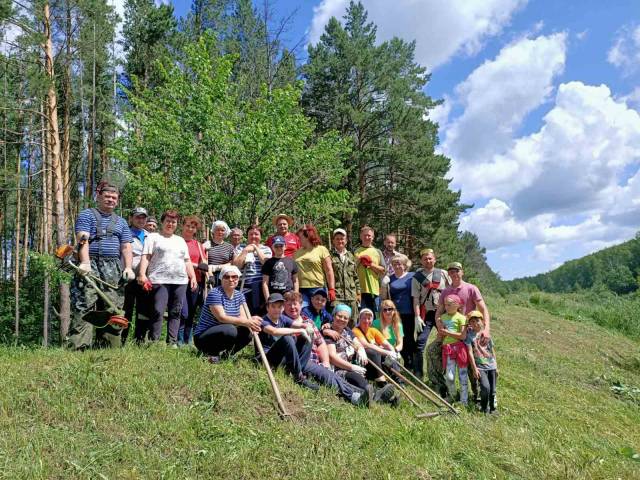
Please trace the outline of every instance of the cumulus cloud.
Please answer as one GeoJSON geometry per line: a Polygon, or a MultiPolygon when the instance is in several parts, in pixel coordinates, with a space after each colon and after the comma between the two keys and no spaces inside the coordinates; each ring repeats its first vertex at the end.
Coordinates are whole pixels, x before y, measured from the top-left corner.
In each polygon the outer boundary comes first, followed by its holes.
{"type": "Polygon", "coordinates": [[[525,226],[517,222],[510,208],[505,202],[494,198],[489,201],[486,206],[472,210],[469,214],[461,218],[460,229],[474,232],[478,237],[482,245],[489,249],[494,249],[521,241],[527,238],[527,231],[525,226]]]}
{"type": "MultiPolygon", "coordinates": [[[[466,80],[456,87],[456,99],[464,108],[464,112],[447,128],[443,151],[454,159],[456,163],[464,163],[464,168],[468,168],[468,163],[479,163],[503,151],[511,144],[515,129],[519,127],[526,115],[546,101],[552,92],[554,78],[563,71],[566,57],[566,34],[559,33],[548,36],[540,36],[534,39],[524,38],[503,48],[494,60],[487,61],[473,71],[466,80]]],[[[503,165],[498,170],[504,171],[503,165]]]]}
{"type": "Polygon", "coordinates": [[[570,82],[559,86],[554,106],[544,117],[541,130],[515,140],[512,147],[504,153],[483,158],[480,163],[466,164],[454,157],[456,181],[468,197],[483,198],[498,197],[509,204],[517,218],[526,219],[547,212],[564,213],[589,212],[610,204],[618,185],[624,185],[624,171],[640,162],[640,114],[624,102],[614,99],[607,85],[591,86],[578,82],[570,82]]]}
{"type": "Polygon", "coordinates": [[[640,25],[630,25],[622,28],[617,33],[612,46],[608,52],[607,57],[608,62],[622,70],[626,74],[630,74],[636,71],[640,68],[640,25]]]}
{"type": "MultiPolygon", "coordinates": [[[[436,0],[395,0],[391,13],[388,0],[361,0],[369,14],[369,19],[378,26],[378,39],[385,40],[397,36],[408,41],[416,40],[416,60],[431,71],[446,62],[458,53],[472,55],[478,52],[487,38],[499,34],[510,20],[513,13],[526,4],[528,0],[451,0],[447,2],[436,0]]],[[[328,20],[333,16],[341,19],[349,3],[349,0],[323,0],[314,10],[314,15],[309,33],[309,42],[316,43],[320,37],[328,20]]]]}

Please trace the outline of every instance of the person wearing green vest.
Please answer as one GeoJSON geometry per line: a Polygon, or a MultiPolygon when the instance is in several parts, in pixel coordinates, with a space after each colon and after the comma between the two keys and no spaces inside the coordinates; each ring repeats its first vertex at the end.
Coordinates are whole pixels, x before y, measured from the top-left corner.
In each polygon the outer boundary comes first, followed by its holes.
{"type": "Polygon", "coordinates": [[[351,310],[350,326],[354,326],[357,322],[358,316],[358,304],[360,300],[361,292],[361,287],[357,270],[357,260],[353,253],[347,250],[347,233],[343,228],[338,228],[333,231],[332,238],[333,247],[330,253],[335,281],[336,300],[330,303],[332,308],[340,304],[349,306],[351,310]]]}

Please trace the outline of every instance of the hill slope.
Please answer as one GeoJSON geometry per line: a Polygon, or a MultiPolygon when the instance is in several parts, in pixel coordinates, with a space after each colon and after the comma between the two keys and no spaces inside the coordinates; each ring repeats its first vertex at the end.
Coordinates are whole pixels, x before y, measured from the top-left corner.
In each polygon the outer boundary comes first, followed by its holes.
{"type": "Polygon", "coordinates": [[[57,350],[0,349],[4,388],[0,389],[0,477],[5,478],[349,478],[640,478],[640,464],[627,456],[640,449],[640,400],[631,387],[640,387],[640,343],[594,325],[575,323],[529,309],[491,302],[495,316],[494,329],[500,364],[499,417],[486,417],[473,413],[427,420],[414,420],[415,410],[406,405],[396,410],[375,406],[369,411],[352,408],[325,390],[317,394],[301,391],[279,373],[279,383],[297,418],[289,423],[277,419],[265,374],[246,360],[210,366],[187,351],[129,347],[121,351],[101,351],[78,354],[57,350]],[[620,396],[612,393],[613,384],[619,384],[620,396]]]}

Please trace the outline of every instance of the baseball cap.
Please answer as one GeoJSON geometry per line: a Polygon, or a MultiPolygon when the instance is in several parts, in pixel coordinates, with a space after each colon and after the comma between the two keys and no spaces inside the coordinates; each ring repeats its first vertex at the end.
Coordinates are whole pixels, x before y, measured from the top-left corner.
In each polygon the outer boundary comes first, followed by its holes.
{"type": "Polygon", "coordinates": [[[278,245],[286,245],[286,243],[284,237],[280,236],[275,236],[272,244],[273,246],[278,245]]]}
{"type": "Polygon", "coordinates": [[[156,219],[157,218],[150,216],[152,217],[148,217],[147,222],[148,223],[153,223],[157,225],[158,223],[156,219]]]}
{"type": "Polygon", "coordinates": [[[142,207],[135,207],[131,212],[131,216],[136,216],[143,215],[146,217],[148,217],[148,213],[146,209],[142,207]]]}
{"type": "Polygon", "coordinates": [[[323,288],[319,288],[313,292],[311,296],[313,297],[314,296],[319,295],[325,298],[327,298],[327,291],[323,288]]]}
{"type": "Polygon", "coordinates": [[[480,311],[476,310],[473,310],[466,315],[467,320],[468,320],[475,317],[476,318],[478,318],[483,319],[483,315],[480,311]]]}
{"type": "Polygon", "coordinates": [[[462,264],[459,262],[452,262],[448,264],[447,269],[448,270],[463,270],[462,264]]]}
{"type": "Polygon", "coordinates": [[[332,236],[335,236],[337,234],[341,234],[345,236],[347,236],[347,232],[344,229],[340,228],[336,228],[333,232],[332,236]]]}
{"type": "Polygon", "coordinates": [[[273,293],[268,297],[267,302],[269,304],[279,302],[283,302],[285,301],[283,296],[279,293],[273,293]]]}

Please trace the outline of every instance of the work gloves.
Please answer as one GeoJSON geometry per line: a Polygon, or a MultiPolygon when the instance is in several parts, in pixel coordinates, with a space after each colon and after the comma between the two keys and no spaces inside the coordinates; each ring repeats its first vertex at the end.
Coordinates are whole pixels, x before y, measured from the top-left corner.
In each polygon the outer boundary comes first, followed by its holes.
{"type": "Polygon", "coordinates": [[[302,336],[305,340],[308,343],[312,343],[312,335],[311,337],[306,329],[302,329],[298,332],[300,332],[300,336],[302,336]]]}
{"type": "Polygon", "coordinates": [[[122,274],[122,278],[127,282],[133,281],[135,278],[135,274],[131,268],[125,268],[122,274]]]}
{"type": "Polygon", "coordinates": [[[83,276],[90,274],[92,270],[90,262],[83,262],[78,265],[78,273],[83,276]]]}
{"type": "Polygon", "coordinates": [[[425,324],[421,316],[417,315],[416,317],[415,315],[414,336],[414,340],[417,341],[417,339],[422,331],[423,331],[425,324]]]}
{"type": "Polygon", "coordinates": [[[351,367],[352,371],[361,375],[364,376],[366,375],[366,369],[363,367],[356,365],[352,365],[351,367]]]}
{"type": "Polygon", "coordinates": [[[334,302],[336,299],[336,292],[334,288],[329,288],[328,291],[328,298],[329,302],[334,302]]]}
{"type": "Polygon", "coordinates": [[[356,360],[358,364],[362,365],[366,365],[368,361],[368,358],[366,352],[364,348],[361,348],[357,350],[356,355],[356,360]]]}

